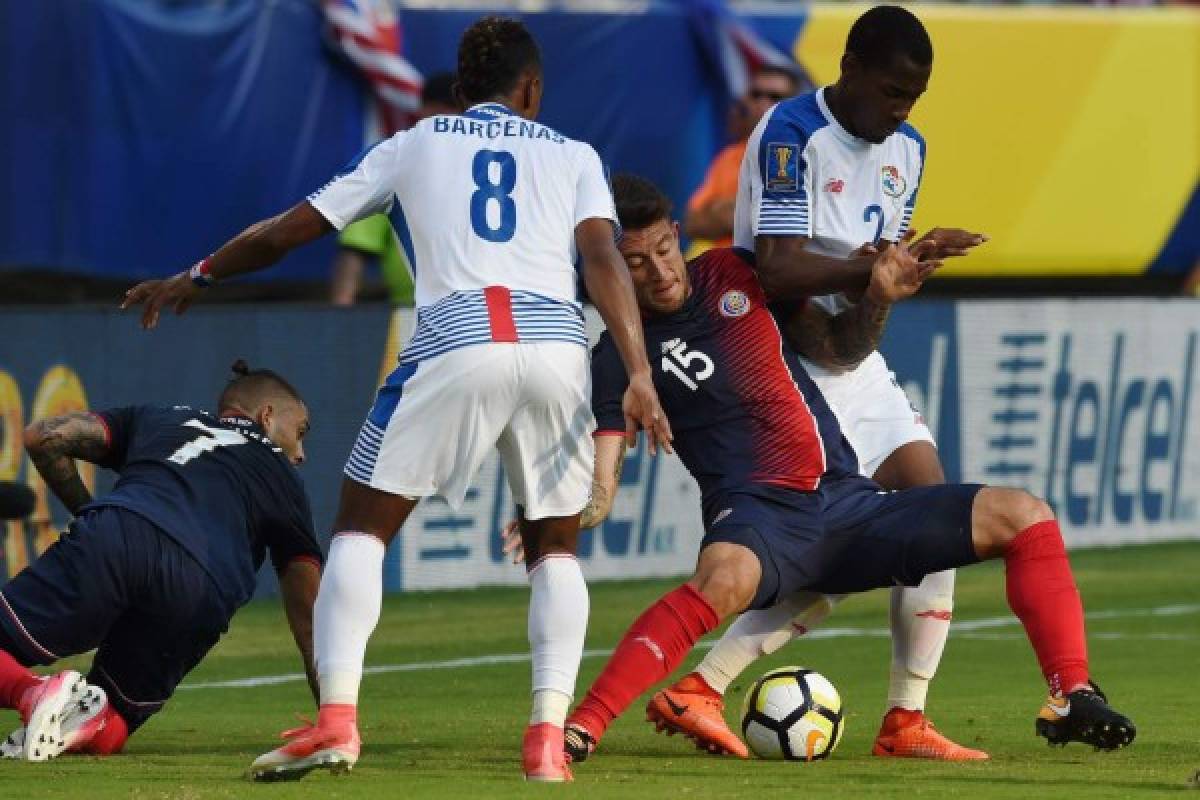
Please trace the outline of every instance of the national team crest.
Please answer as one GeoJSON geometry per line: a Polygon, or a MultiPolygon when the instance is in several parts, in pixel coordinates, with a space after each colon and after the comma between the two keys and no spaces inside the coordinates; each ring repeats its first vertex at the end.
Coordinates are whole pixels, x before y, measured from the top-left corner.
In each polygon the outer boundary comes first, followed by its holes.
{"type": "Polygon", "coordinates": [[[885,165],[882,169],[882,186],[884,193],[895,199],[903,195],[906,188],[906,182],[904,178],[896,167],[891,165],[885,165]]]}
{"type": "Polygon", "coordinates": [[[745,293],[739,290],[729,290],[721,298],[719,305],[720,313],[724,316],[732,318],[739,317],[747,313],[750,309],[750,303],[749,299],[745,293]]]}
{"type": "Polygon", "coordinates": [[[797,191],[799,187],[799,160],[800,152],[798,144],[782,143],[770,143],[767,147],[766,190],[771,191],[797,191]]]}

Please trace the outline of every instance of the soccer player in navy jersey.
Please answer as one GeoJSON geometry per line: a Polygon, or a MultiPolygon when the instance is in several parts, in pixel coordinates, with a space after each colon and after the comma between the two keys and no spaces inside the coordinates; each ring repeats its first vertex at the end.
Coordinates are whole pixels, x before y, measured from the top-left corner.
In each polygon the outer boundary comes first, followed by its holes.
{"type": "Polygon", "coordinates": [[[239,360],[234,377],[220,394],[217,415],[185,407],[137,406],[68,414],[33,422],[25,432],[25,446],[40,476],[75,517],[68,531],[0,590],[0,706],[17,710],[25,724],[0,747],[5,757],[44,761],[66,751],[105,755],[120,751],[131,734],[163,706],[178,685],[226,631],[234,612],[253,597],[257,572],[268,552],[277,573],[286,616],[316,696],[311,623],[323,555],[313,530],[308,499],[295,467],[304,460],[303,439],[309,427],[308,411],[298,392],[274,371],[249,369],[239,360]],[[111,492],[93,499],[76,470],[76,458],[114,470],[120,476],[111,492]],[[70,669],[42,680],[28,669],[94,649],[98,649],[87,679],[70,669]]]}
{"type": "MultiPolygon", "coordinates": [[[[946,482],[931,432],[876,348],[888,316],[887,308],[853,290],[811,297],[810,280],[863,280],[882,245],[902,239],[910,224],[925,173],[927,142],[907,118],[930,80],[934,45],[919,19],[902,6],[875,6],[861,15],[850,28],[836,83],[777,103],[764,117],[751,136],[739,178],[735,245],[758,252],[756,271],[774,297],[796,301],[776,315],[802,365],[835,413],[860,463],[861,472],[891,491],[946,482]]],[[[892,647],[886,710],[872,749],[873,755],[959,761],[987,759],[986,752],[958,744],[936,729],[925,713],[928,690],[946,644],[953,609],[954,569],[929,574],[916,586],[893,586],[889,613],[892,647]]],[[[707,695],[722,693],[749,664],[819,623],[841,597],[803,593],[773,607],[740,615],[693,672],[655,697],[651,711],[672,728],[680,726],[711,745],[711,726],[725,727],[720,715],[713,714],[700,726],[672,711],[672,706],[702,709],[707,695]]],[[[980,233],[938,227],[926,233],[920,246],[940,258],[964,254],[987,239],[980,233]]],[[[741,743],[731,731],[723,730],[725,741],[741,743]]]]}
{"type": "MultiPolygon", "coordinates": [[[[1112,709],[1090,681],[1082,608],[1054,514],[1046,503],[1024,491],[971,484],[929,486],[889,492],[859,473],[858,459],[821,394],[780,332],[754,270],[754,253],[740,249],[714,249],[685,266],[665,197],[642,179],[618,176],[613,185],[624,235],[620,245],[634,280],[659,397],[671,418],[676,451],[701,488],[705,534],[694,575],[636,619],[585,698],[570,716],[565,740],[572,760],[586,759],[613,719],[646,689],[672,672],[701,637],[733,613],[770,607],[800,591],[839,594],[920,582],[928,573],[1004,557],[1008,601],[1030,638],[1051,692],[1051,701],[1038,718],[1037,731],[1054,743],[1082,741],[1103,749],[1116,749],[1134,740],[1134,723],[1112,709]]],[[[624,444],[620,399],[626,378],[611,344],[603,335],[593,352],[593,405],[598,424],[593,499],[584,516],[593,525],[604,519],[616,489],[624,444]]],[[[926,249],[900,242],[875,255],[868,281],[858,289],[884,308],[913,294],[938,262],[918,260],[926,249]]]]}

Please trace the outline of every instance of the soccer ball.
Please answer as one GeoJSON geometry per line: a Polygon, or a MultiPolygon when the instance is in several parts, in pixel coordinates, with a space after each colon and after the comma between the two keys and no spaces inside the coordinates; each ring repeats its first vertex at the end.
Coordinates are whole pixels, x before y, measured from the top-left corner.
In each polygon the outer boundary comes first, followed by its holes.
{"type": "Polygon", "coordinates": [[[835,749],[844,730],[842,702],[837,691],[830,681],[815,671],[801,667],[790,666],[772,670],[761,677],[746,694],[743,706],[742,731],[749,748],[760,758],[810,761],[827,758],[835,749]]]}

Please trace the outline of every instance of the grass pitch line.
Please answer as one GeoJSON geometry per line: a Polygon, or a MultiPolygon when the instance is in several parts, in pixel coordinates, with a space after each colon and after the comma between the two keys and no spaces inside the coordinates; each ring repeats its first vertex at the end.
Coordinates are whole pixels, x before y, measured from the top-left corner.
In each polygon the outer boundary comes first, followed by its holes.
{"type": "MultiPolygon", "coordinates": [[[[530,653],[507,653],[403,664],[369,666],[364,669],[364,675],[445,670],[515,663],[526,663],[530,661],[530,653]]],[[[1088,621],[1135,618],[1174,617],[1200,613],[1200,604],[1181,604],[1144,609],[1118,609],[1086,613],[1088,621]]],[[[177,688],[183,690],[252,688],[305,681],[307,677],[302,673],[288,673],[238,679],[183,684],[177,688]]],[[[975,638],[1000,639],[1023,639],[1023,634],[984,633],[991,630],[1020,624],[1014,616],[1002,616],[955,622],[950,625],[953,634],[975,638]]],[[[804,639],[820,639],[891,636],[888,627],[840,627],[818,629],[805,634],[804,639]]],[[[1089,638],[1104,639],[1133,638],[1153,638],[1171,640],[1188,640],[1196,638],[1188,635],[1172,634],[1102,632],[1089,634],[1089,638]]],[[[606,657],[612,653],[612,648],[584,650],[583,658],[606,657]]],[[[710,649],[715,642],[698,642],[697,649],[710,649]]]]}

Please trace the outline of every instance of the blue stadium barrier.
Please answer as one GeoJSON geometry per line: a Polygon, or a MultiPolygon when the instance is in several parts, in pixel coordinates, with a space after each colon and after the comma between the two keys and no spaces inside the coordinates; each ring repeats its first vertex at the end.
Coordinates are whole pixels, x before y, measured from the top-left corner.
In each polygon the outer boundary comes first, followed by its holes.
{"type": "MultiPolygon", "coordinates": [[[[1104,301],[911,302],[894,310],[882,349],[914,404],[935,432],[949,477],[1023,487],[1053,502],[1072,547],[1200,537],[1198,486],[1187,478],[1200,473],[1198,338],[1200,322],[1196,301],[1108,300],[1104,301]]],[[[20,447],[20,428],[31,419],[72,409],[142,403],[185,404],[211,407],[235,357],[277,370],[294,382],[309,402],[313,424],[301,473],[311,495],[318,531],[329,532],[343,465],[384,370],[391,312],[383,310],[200,308],[179,319],[167,317],[155,333],[141,332],[133,315],[104,310],[0,309],[0,477],[27,480],[42,490],[20,447]]],[[[701,533],[697,490],[675,457],[650,458],[640,447],[629,454],[618,503],[608,523],[584,537],[581,548],[588,575],[598,578],[675,574],[690,568],[701,533]]],[[[522,582],[524,573],[503,559],[498,531],[514,510],[495,458],[480,473],[461,510],[434,499],[420,505],[388,557],[385,580],[391,590],[522,582]]],[[[9,534],[5,549],[9,570],[47,544],[67,514],[53,502],[47,508],[52,525],[9,534]]],[[[412,320],[405,310],[391,329],[403,331],[412,320]]],[[[101,492],[112,480],[100,473],[95,482],[101,492]]]]}

